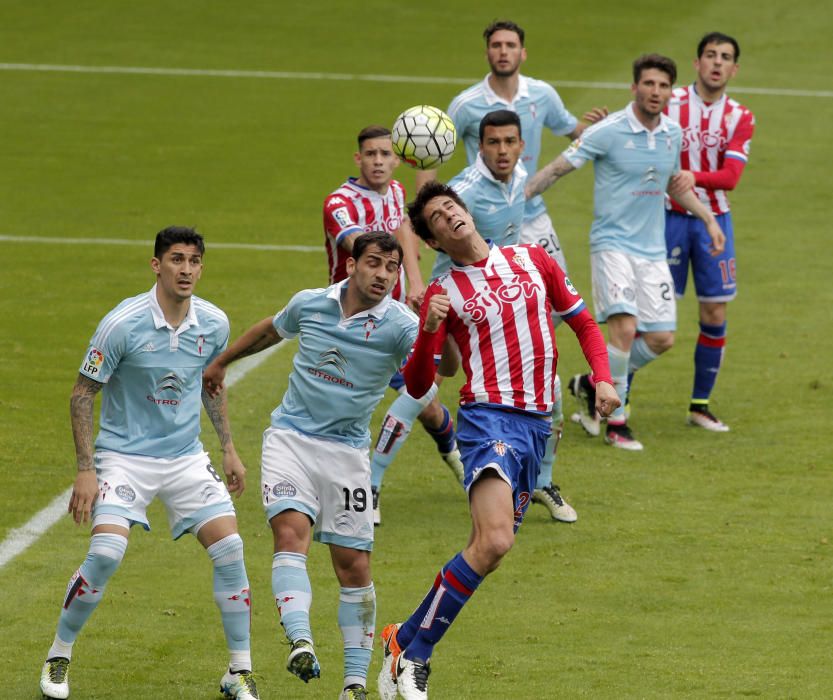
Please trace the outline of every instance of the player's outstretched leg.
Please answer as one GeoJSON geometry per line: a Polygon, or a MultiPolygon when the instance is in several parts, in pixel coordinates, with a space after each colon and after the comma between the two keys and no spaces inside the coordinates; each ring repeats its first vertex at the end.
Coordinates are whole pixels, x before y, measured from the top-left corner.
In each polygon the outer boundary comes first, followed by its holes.
{"type": "MultiPolygon", "coordinates": [[[[374,526],[381,525],[381,519],[379,503],[384,474],[405,442],[412,429],[413,423],[428,404],[436,395],[438,388],[435,384],[425,396],[418,400],[407,394],[402,383],[400,394],[390,407],[382,423],[382,427],[374,449],[371,455],[371,488],[374,506],[374,526]]],[[[392,385],[398,380],[395,374],[392,385]]]]}
{"type": "Polygon", "coordinates": [[[554,384],[554,399],[552,420],[553,426],[553,431],[548,441],[543,459],[539,468],[539,473],[535,488],[532,495],[532,501],[546,507],[554,520],[570,523],[577,521],[577,512],[562,498],[558,486],[553,483],[553,468],[557,453],[557,447],[562,435],[563,425],[563,404],[560,378],[556,374],[554,384]]]}
{"type": "MultiPolygon", "coordinates": [[[[92,534],[87,558],[70,579],[59,619],[57,632],[41,673],[40,686],[42,693],[48,698],[63,699],[69,697],[68,669],[72,654],[72,647],[81,629],[101,600],[107,583],[122,561],[128,543],[127,536],[111,533],[92,534]]],[[[125,519],[125,531],[128,525],[125,519]]]]}
{"type": "Polygon", "coordinates": [[[287,670],[305,682],[320,677],[320,666],[314,651],[310,626],[309,612],[312,598],[311,586],[306,568],[306,555],[293,552],[278,552],[273,556],[272,575],[272,588],[283,627],[291,646],[287,662],[287,670]]]}

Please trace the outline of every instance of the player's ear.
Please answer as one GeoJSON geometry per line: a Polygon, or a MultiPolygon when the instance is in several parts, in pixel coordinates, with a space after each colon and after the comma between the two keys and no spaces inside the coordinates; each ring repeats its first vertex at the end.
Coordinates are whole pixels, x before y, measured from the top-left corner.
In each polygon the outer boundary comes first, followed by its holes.
{"type": "Polygon", "coordinates": [[[357,167],[361,167],[361,153],[357,151],[357,152],[354,153],[354,162],[357,167]]]}
{"type": "Polygon", "coordinates": [[[346,265],[346,271],[349,277],[351,276],[355,270],[356,266],[356,260],[351,256],[345,261],[346,265]]]}
{"type": "Polygon", "coordinates": [[[152,269],[154,273],[159,274],[161,269],[161,262],[157,257],[152,257],[150,264],[152,269]]]}

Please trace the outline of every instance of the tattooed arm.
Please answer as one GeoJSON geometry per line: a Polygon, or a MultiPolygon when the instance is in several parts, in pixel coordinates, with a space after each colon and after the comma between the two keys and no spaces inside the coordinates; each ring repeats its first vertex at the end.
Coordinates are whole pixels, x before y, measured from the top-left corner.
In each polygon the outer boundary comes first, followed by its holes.
{"type": "Polygon", "coordinates": [[[561,155],[559,156],[542,168],[529,179],[526,185],[525,192],[526,198],[529,199],[542,193],[556,182],[560,178],[575,170],[574,166],[561,155]]]}
{"type": "Polygon", "coordinates": [[[232,363],[247,356],[255,354],[279,343],[282,339],[273,326],[272,317],[267,317],[250,328],[212,361],[203,374],[203,390],[213,397],[217,397],[224,388],[224,381],[227,367],[232,363]]]}
{"type": "Polygon", "coordinates": [[[70,414],[77,461],[77,473],[67,511],[72,514],[77,525],[90,519],[93,505],[98,495],[98,486],[93,458],[94,450],[93,430],[94,416],[94,403],[96,395],[102,388],[102,384],[79,373],[78,379],[74,385],[70,401],[70,414]]]}
{"type": "Polygon", "coordinates": [[[246,470],[237,453],[232,439],[230,425],[227,413],[226,395],[225,390],[221,389],[213,396],[204,388],[202,394],[202,403],[217,434],[223,454],[223,469],[226,479],[229,492],[239,495],[245,490],[245,478],[246,470]]]}

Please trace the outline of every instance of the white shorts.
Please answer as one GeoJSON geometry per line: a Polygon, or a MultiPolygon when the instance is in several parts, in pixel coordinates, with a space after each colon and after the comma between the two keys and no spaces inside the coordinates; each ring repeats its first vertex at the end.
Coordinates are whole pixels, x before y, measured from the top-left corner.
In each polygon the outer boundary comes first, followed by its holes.
{"type": "Polygon", "coordinates": [[[629,255],[623,252],[606,250],[591,254],[592,289],[596,321],[603,322],[615,314],[629,314],[637,317],[637,329],[642,332],[663,331],[674,331],[676,327],[676,308],[673,281],[667,262],[663,260],[656,261],[629,255]]]}
{"type": "Polygon", "coordinates": [[[263,504],[268,521],[284,510],[293,510],[306,514],[314,523],[313,537],[317,541],[371,552],[373,543],[372,501],[370,485],[370,465],[368,448],[358,449],[337,441],[318,438],[289,430],[270,427],[264,431],[263,439],[261,480],[263,504]]]}
{"type": "Polygon", "coordinates": [[[563,271],[567,272],[566,259],[549,215],[545,212],[529,221],[523,222],[521,229],[519,242],[523,244],[536,244],[542,247],[556,261],[563,271]]]}
{"type": "Polygon", "coordinates": [[[156,496],[165,506],[172,536],[176,539],[201,522],[226,514],[234,515],[235,511],[229,494],[222,478],[211,464],[208,454],[204,452],[168,459],[124,454],[110,451],[99,451],[94,455],[99,489],[99,496],[93,508],[93,515],[118,515],[149,530],[150,526],[146,513],[147,508],[156,496]]]}

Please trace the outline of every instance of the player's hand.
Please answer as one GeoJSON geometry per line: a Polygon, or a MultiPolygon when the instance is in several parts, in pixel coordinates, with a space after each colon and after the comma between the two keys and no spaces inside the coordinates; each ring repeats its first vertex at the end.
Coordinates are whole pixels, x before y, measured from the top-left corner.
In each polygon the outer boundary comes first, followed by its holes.
{"type": "Polygon", "coordinates": [[[603,417],[607,417],[611,415],[613,411],[622,404],[615,389],[612,385],[606,382],[597,382],[595,388],[596,396],[595,407],[597,412],[603,417]]]}
{"type": "Polygon", "coordinates": [[[78,472],[69,502],[67,512],[71,513],[76,524],[80,524],[91,519],[91,514],[92,508],[99,494],[98,484],[95,469],[88,469],[78,472]]]}
{"type": "Polygon", "coordinates": [[[439,293],[434,295],[430,298],[423,326],[423,330],[429,333],[433,333],[437,331],[447,316],[450,308],[450,299],[444,289],[439,293]]]}
{"type": "Polygon", "coordinates": [[[726,239],[725,235],[716,220],[712,220],[706,227],[711,240],[710,252],[712,256],[718,256],[724,251],[726,239]]]}
{"type": "Polygon", "coordinates": [[[594,107],[582,115],[582,121],[583,121],[589,124],[593,124],[603,119],[608,116],[608,109],[605,105],[604,107],[594,107]]]}
{"type": "Polygon", "coordinates": [[[691,190],[695,187],[695,177],[692,171],[682,170],[670,178],[667,190],[668,194],[675,198],[691,190]]]}
{"type": "Polygon", "coordinates": [[[226,373],[226,368],[221,365],[215,360],[204,369],[203,376],[203,387],[205,392],[212,398],[216,398],[224,389],[224,380],[226,373]]]}
{"type": "Polygon", "coordinates": [[[406,296],[406,304],[416,312],[419,312],[425,295],[426,290],[424,286],[418,287],[414,287],[412,284],[406,296]]]}
{"type": "Polygon", "coordinates": [[[228,491],[233,494],[239,497],[245,489],[245,483],[246,469],[236,452],[233,446],[227,444],[223,459],[223,468],[226,479],[228,491]]]}

